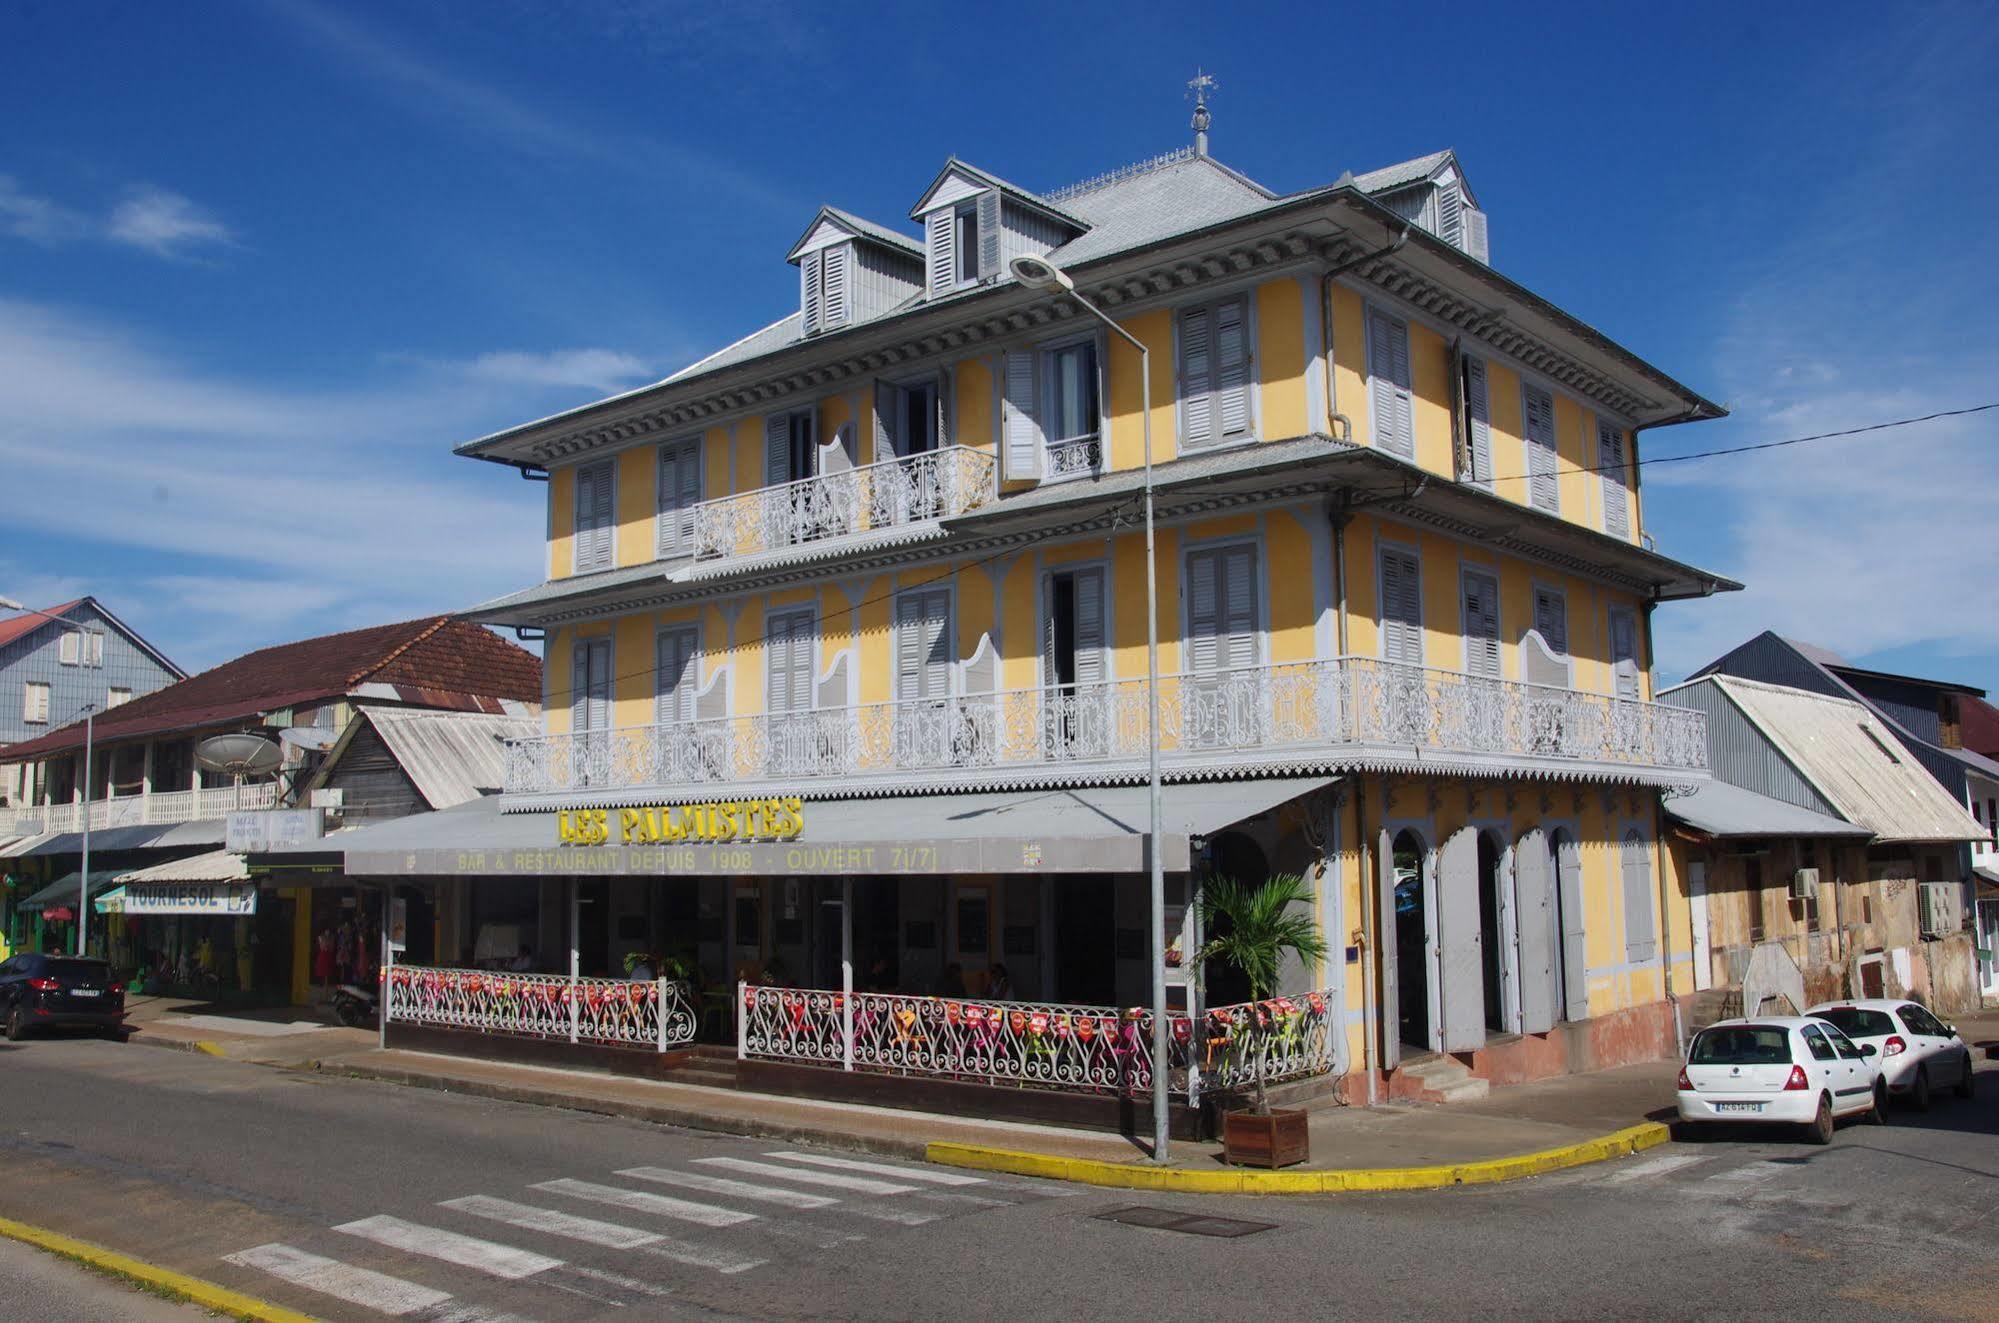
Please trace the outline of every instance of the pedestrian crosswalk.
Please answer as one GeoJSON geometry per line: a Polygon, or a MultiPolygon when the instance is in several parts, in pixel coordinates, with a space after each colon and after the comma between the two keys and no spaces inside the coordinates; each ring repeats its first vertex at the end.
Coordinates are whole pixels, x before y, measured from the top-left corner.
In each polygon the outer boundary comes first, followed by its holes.
{"type": "Polygon", "coordinates": [[[706,1274],[729,1275],[950,1217],[975,1215],[1063,1193],[1033,1183],[879,1160],[784,1149],[744,1156],[710,1155],[675,1165],[647,1165],[525,1182],[520,1189],[461,1194],[431,1205],[370,1214],[288,1241],[259,1245],[223,1256],[227,1264],[312,1298],[341,1317],[390,1317],[424,1323],[530,1323],[517,1309],[532,1301],[542,1317],[571,1316],[577,1296],[615,1307],[669,1294],[706,1274]],[[503,1296],[503,1309],[485,1302],[503,1296]]]}

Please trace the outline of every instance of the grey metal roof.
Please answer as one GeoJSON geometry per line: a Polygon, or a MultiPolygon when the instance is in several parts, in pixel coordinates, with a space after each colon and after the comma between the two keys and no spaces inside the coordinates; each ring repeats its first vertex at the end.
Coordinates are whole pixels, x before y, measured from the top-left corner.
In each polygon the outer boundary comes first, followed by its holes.
{"type": "Polygon", "coordinates": [[[920,259],[924,252],[923,244],[913,237],[890,229],[840,208],[828,204],[821,207],[791,250],[795,256],[798,248],[817,226],[821,217],[829,217],[856,233],[903,251],[920,259]]]}
{"type": "Polygon", "coordinates": [[[1079,217],[1058,206],[1039,194],[997,176],[954,155],[949,159],[925,189],[910,213],[912,220],[921,214],[918,209],[949,173],[954,169],[973,176],[990,186],[1050,215],[1074,224],[1078,222],[1079,217]]]}
{"type": "Polygon", "coordinates": [[[1355,176],[1355,186],[1369,193],[1385,192],[1412,184],[1428,178],[1445,163],[1454,157],[1453,149],[1446,149],[1355,176]]]}
{"type": "Polygon", "coordinates": [[[1788,836],[1869,838],[1870,829],[1720,781],[1711,781],[1697,787],[1691,794],[1667,797],[1663,804],[1668,815],[1712,836],[1724,838],[1788,836]]]}
{"type": "Polygon", "coordinates": [[[622,567],[611,570],[555,579],[469,607],[458,613],[462,617],[476,619],[491,614],[578,597],[588,597],[610,588],[621,588],[649,582],[663,582],[670,577],[670,572],[679,562],[674,559],[622,567]]]}
{"type": "Polygon", "coordinates": [[[1999,760],[1995,760],[1972,750],[1961,749],[1945,749],[1946,753],[1971,771],[1992,780],[1999,780],[1999,760]]]}
{"type": "Polygon", "coordinates": [[[1897,737],[1868,707],[1853,701],[1726,675],[1710,678],[1849,821],[1865,826],[1883,843],[1947,842],[1983,839],[1987,833],[1906,750],[1897,737]]]}
{"type": "MultiPolygon", "coordinates": [[[[153,848],[219,845],[225,838],[225,820],[218,818],[163,825],[143,825],[95,829],[90,834],[92,850],[105,852],[153,848]]],[[[15,847],[22,856],[48,856],[80,853],[83,839],[81,832],[65,832],[46,835],[27,848],[15,847]]]]}
{"type": "Polygon", "coordinates": [[[152,865],[144,868],[119,873],[116,879],[119,884],[136,883],[229,882],[247,881],[250,875],[246,856],[226,850],[216,850],[152,865]]]}
{"type": "MultiPolygon", "coordinates": [[[[81,879],[80,871],[72,871],[66,875],[51,882],[15,906],[19,910],[39,911],[67,904],[74,908],[81,879]]],[[[92,869],[89,877],[88,894],[93,898],[113,885],[119,869],[92,869]]]]}
{"type": "Polygon", "coordinates": [[[1058,264],[1072,266],[1250,215],[1273,205],[1279,200],[1234,171],[1207,157],[1199,157],[1123,180],[1071,200],[1070,209],[1092,228],[1050,254],[1058,264]]]}
{"type": "Polygon", "coordinates": [[[530,738],[541,733],[541,722],[535,718],[440,710],[365,706],[360,712],[374,727],[393,756],[432,809],[446,809],[499,791],[502,785],[505,740],[530,738]]]}
{"type": "MultiPolygon", "coordinates": [[[[804,339],[802,311],[794,311],[781,319],[708,356],[670,375],[659,384],[670,383],[695,374],[716,370],[775,351],[804,339]]],[[[641,387],[627,394],[641,393],[652,387],[641,387]]]]}

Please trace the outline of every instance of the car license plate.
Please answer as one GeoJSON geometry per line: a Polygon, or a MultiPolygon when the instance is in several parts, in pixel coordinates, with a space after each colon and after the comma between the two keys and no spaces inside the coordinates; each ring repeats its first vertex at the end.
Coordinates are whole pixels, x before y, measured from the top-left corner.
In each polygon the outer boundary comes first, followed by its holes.
{"type": "Polygon", "coordinates": [[[1714,1105],[1717,1113],[1758,1113],[1763,1110],[1764,1104],[1759,1102],[1719,1102],[1714,1105]]]}
{"type": "Polygon", "coordinates": [[[100,990],[93,988],[79,988],[70,989],[70,995],[77,997],[88,998],[97,998],[100,994],[100,990]]]}

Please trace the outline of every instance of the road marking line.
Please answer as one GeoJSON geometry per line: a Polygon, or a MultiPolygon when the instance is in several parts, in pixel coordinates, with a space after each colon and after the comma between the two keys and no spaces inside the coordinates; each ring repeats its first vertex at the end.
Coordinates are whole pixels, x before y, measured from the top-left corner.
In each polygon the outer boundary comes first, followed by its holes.
{"type": "Polygon", "coordinates": [[[271,1243],[224,1256],[224,1262],[261,1271],[288,1283],[380,1313],[398,1317],[437,1307],[453,1299],[449,1294],[385,1274],[353,1266],[280,1243],[271,1243]]]}
{"type": "Polygon", "coordinates": [[[976,1207],[989,1208],[1015,1206],[1007,1200],[957,1192],[921,1192],[915,1197],[935,1203],[968,1205],[976,1207]]]}
{"type": "Polygon", "coordinates": [[[943,1215],[889,1209],[849,1206],[846,1211],[856,1216],[878,1221],[907,1226],[921,1226],[938,1220],[943,1215]]]}
{"type": "Polygon", "coordinates": [[[511,1313],[494,1311],[481,1306],[457,1303],[440,1306],[421,1315],[419,1323],[533,1323],[530,1319],[511,1313]]]}
{"type": "Polygon", "coordinates": [[[695,1158],[696,1162],[751,1174],[791,1181],[795,1183],[851,1190],[856,1192],[881,1195],[913,1193],[916,1186],[863,1177],[833,1175],[827,1172],[803,1171],[771,1164],[726,1157],[695,1158]]]}
{"type": "MultiPolygon", "coordinates": [[[[662,1296],[668,1294],[668,1288],[657,1284],[610,1271],[573,1264],[565,1266],[564,1272],[626,1291],[647,1296],[662,1296]]],[[[613,1304],[623,1304],[614,1300],[613,1304]]]]}
{"type": "Polygon", "coordinates": [[[714,1227],[727,1227],[759,1219],[756,1214],[654,1194],[565,1178],[536,1184],[532,1188],[586,1200],[714,1227]]]}
{"type": "Polygon", "coordinates": [[[1708,1156],[1683,1154],[1655,1157],[1616,1171],[1605,1179],[1604,1184],[1622,1184],[1662,1175],[1672,1171],[1711,1160],[1708,1156]]]}
{"type": "Polygon", "coordinates": [[[741,1273],[762,1265],[768,1260],[670,1239],[659,1244],[642,1248],[639,1253],[655,1256],[683,1265],[710,1269],[726,1275],[741,1273]]]}
{"type": "Polygon", "coordinates": [[[796,1209],[817,1209],[836,1205],[841,1201],[832,1197],[694,1173],[683,1172],[657,1167],[644,1166],[617,1171],[617,1175],[711,1193],[776,1204],[796,1209]]]}
{"type": "Polygon", "coordinates": [[[380,1215],[336,1226],[333,1230],[411,1253],[436,1259],[504,1279],[517,1280],[564,1266],[564,1261],[453,1232],[412,1223],[396,1217],[380,1215]]]}
{"type": "Polygon", "coordinates": [[[852,1172],[868,1173],[890,1177],[953,1187],[986,1184],[986,1179],[957,1172],[921,1169],[827,1155],[781,1150],[763,1155],[771,1158],[852,1172]]]}
{"type": "Polygon", "coordinates": [[[475,1195],[441,1202],[439,1206],[524,1229],[610,1248],[630,1249],[658,1242],[662,1237],[653,1232],[483,1195],[475,1195]]]}

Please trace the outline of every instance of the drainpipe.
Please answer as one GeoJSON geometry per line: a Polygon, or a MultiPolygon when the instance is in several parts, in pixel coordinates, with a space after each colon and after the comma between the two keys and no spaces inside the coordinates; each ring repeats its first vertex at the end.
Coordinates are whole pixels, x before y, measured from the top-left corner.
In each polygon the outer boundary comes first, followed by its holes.
{"type": "Polygon", "coordinates": [[[1337,599],[1336,652],[1343,660],[1349,652],[1349,616],[1345,534],[1353,516],[1350,490],[1342,489],[1338,494],[1328,515],[1333,532],[1333,569],[1337,599]]]}
{"type": "Polygon", "coordinates": [[[1335,278],[1348,271],[1394,253],[1405,243],[1411,226],[1406,221],[1394,238],[1379,249],[1328,266],[1321,277],[1321,312],[1323,351],[1321,363],[1327,407],[1328,432],[1338,440],[1349,443],[1352,439],[1352,421],[1337,411],[1336,376],[1334,368],[1334,324],[1332,291],[1335,278]]]}

